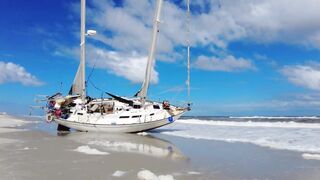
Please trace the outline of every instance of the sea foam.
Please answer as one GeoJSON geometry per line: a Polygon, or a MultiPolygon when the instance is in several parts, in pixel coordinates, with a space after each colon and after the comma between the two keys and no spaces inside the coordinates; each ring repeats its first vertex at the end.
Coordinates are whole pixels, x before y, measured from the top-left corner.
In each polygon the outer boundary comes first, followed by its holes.
{"type": "Polygon", "coordinates": [[[137,177],[141,180],[174,180],[174,177],[171,175],[160,175],[158,176],[152,172],[148,170],[142,170],[138,172],[137,177]]]}
{"type": "Polygon", "coordinates": [[[251,143],[256,145],[278,149],[314,153],[320,153],[320,123],[309,123],[287,122],[259,122],[247,121],[247,122],[202,120],[196,119],[187,119],[185,120],[179,120],[172,126],[166,127],[169,131],[163,130],[161,133],[170,135],[179,136],[187,138],[214,140],[230,142],[234,142],[251,143]]]}
{"type": "Polygon", "coordinates": [[[7,115],[0,115],[0,128],[15,127],[17,127],[22,125],[26,123],[28,122],[20,119],[17,119],[17,118],[7,115]]]}
{"type": "Polygon", "coordinates": [[[316,116],[231,116],[228,118],[233,119],[319,119],[320,121],[320,117],[316,116]]]}
{"type": "Polygon", "coordinates": [[[92,148],[88,146],[80,146],[73,151],[75,151],[86,154],[93,155],[107,155],[110,153],[106,152],[103,152],[96,149],[92,148]]]}
{"type": "Polygon", "coordinates": [[[304,159],[313,160],[320,160],[320,154],[311,154],[306,153],[302,154],[302,156],[304,159]]]}
{"type": "Polygon", "coordinates": [[[320,129],[320,124],[314,123],[300,123],[292,121],[287,122],[283,121],[273,122],[261,122],[247,121],[243,122],[231,121],[219,121],[205,120],[190,119],[186,120],[180,120],[178,121],[179,123],[192,124],[206,125],[217,126],[224,126],[243,127],[262,127],[281,128],[303,128],[320,129]]]}
{"type": "Polygon", "coordinates": [[[125,175],[126,173],[127,172],[123,171],[118,170],[116,171],[111,175],[114,177],[121,177],[125,175]]]}

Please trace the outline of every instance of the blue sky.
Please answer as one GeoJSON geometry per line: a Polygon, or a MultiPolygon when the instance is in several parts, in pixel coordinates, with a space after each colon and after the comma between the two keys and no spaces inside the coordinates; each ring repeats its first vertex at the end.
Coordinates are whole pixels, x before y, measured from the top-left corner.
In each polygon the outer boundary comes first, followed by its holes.
{"type": "MultiPolygon", "coordinates": [[[[190,40],[192,45],[191,56],[191,98],[194,108],[188,115],[319,115],[320,103],[320,17],[319,0],[240,0],[200,0],[192,1],[191,8],[190,40]]],[[[17,0],[5,0],[0,2],[0,111],[22,114],[27,113],[30,105],[34,105],[35,96],[40,94],[49,95],[59,91],[67,93],[72,82],[79,62],[79,0],[62,1],[40,0],[21,1],[17,0]]],[[[151,0],[125,0],[121,1],[101,0],[87,0],[87,29],[94,29],[99,32],[96,36],[87,38],[87,75],[94,69],[90,81],[101,90],[125,96],[133,96],[140,87],[144,74],[146,60],[150,42],[153,13],[155,2],[151,0]]],[[[155,67],[153,71],[152,82],[149,93],[150,98],[156,100],[168,99],[172,102],[181,103],[186,101],[186,55],[185,46],[186,36],[185,1],[166,1],[163,7],[155,67]]],[[[88,83],[89,96],[100,97],[102,92],[88,83]]]]}

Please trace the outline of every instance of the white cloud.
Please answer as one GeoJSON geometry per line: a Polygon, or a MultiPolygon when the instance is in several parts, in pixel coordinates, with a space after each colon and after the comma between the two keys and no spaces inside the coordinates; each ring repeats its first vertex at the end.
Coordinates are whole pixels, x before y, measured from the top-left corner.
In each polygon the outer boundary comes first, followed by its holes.
{"type": "Polygon", "coordinates": [[[246,32],[244,28],[238,24],[237,24],[235,20],[229,12],[221,11],[217,11],[211,12],[198,15],[192,18],[191,31],[192,36],[191,37],[191,41],[194,44],[199,44],[203,46],[212,45],[225,49],[227,48],[229,42],[242,38],[246,36],[246,32]]]}
{"type": "Polygon", "coordinates": [[[285,66],[285,67],[281,69],[281,73],[288,78],[289,81],[294,84],[300,86],[310,89],[316,90],[320,90],[320,64],[314,63],[313,63],[309,65],[299,65],[285,66]]]}
{"type": "MultiPolygon", "coordinates": [[[[319,0],[307,0],[303,1],[299,0],[242,0],[234,1],[229,0],[225,1],[220,1],[221,7],[217,12],[213,12],[211,16],[217,16],[221,13],[227,13],[234,23],[242,28],[245,33],[238,37],[239,39],[248,38],[256,42],[270,43],[279,42],[284,42],[290,44],[302,44],[314,46],[320,48],[317,37],[320,32],[320,25],[318,22],[320,15],[319,0]]],[[[211,7],[218,3],[217,1],[213,0],[211,2],[211,7]]]]}
{"type": "MultiPolygon", "coordinates": [[[[115,51],[107,50],[103,48],[99,48],[92,45],[88,43],[86,53],[87,58],[86,59],[88,66],[106,70],[110,73],[114,74],[120,77],[122,77],[134,83],[139,83],[143,82],[145,76],[145,72],[147,61],[147,56],[140,55],[136,52],[126,53],[119,51],[115,51]]],[[[75,47],[69,48],[61,45],[52,54],[59,56],[71,57],[75,59],[79,59],[79,51],[80,51],[79,47],[75,47]]],[[[151,83],[155,84],[158,83],[159,77],[158,79],[159,74],[153,67],[151,77],[151,83]]]]}
{"type": "MultiPolygon", "coordinates": [[[[228,0],[224,1],[218,0],[200,1],[191,1],[192,5],[191,8],[198,7],[192,10],[190,40],[193,47],[204,48],[210,47],[217,52],[212,52],[214,57],[206,57],[202,56],[198,57],[195,64],[198,69],[232,72],[230,71],[241,71],[255,68],[251,61],[240,57],[235,57],[231,55],[228,49],[228,45],[235,41],[249,40],[258,43],[269,44],[281,42],[289,44],[297,44],[320,48],[320,23],[317,22],[320,18],[319,0],[240,0],[236,1],[228,0]]],[[[125,68],[129,68],[127,72],[135,72],[137,66],[142,67],[142,59],[147,56],[151,39],[152,24],[155,5],[155,1],[143,0],[124,0],[121,6],[117,6],[111,1],[93,0],[87,8],[88,16],[87,20],[89,26],[98,29],[98,36],[91,37],[114,50],[110,53],[99,48],[94,48],[97,58],[104,56],[114,60],[110,62],[99,63],[98,67],[107,69],[111,72],[119,76],[124,77],[134,82],[139,82],[144,78],[143,68],[140,68],[136,76],[132,76],[125,72],[125,68]],[[121,62],[118,58],[123,57],[121,62]]],[[[174,62],[183,59],[186,54],[179,54],[177,48],[184,46],[186,39],[186,14],[184,0],[177,4],[171,1],[164,1],[162,13],[156,59],[169,62],[174,62]]],[[[79,14],[79,7],[77,3],[74,7],[74,14],[79,14]]],[[[157,82],[157,73],[154,75],[153,82],[157,82]]]]}
{"type": "Polygon", "coordinates": [[[26,86],[39,86],[43,84],[43,83],[34,76],[25,70],[25,68],[19,65],[15,64],[11,62],[6,62],[0,61],[0,84],[2,84],[8,82],[17,82],[22,84],[26,86]]]}
{"type": "MultiPolygon", "coordinates": [[[[113,32],[112,35],[102,35],[96,36],[96,39],[117,49],[129,51],[135,51],[146,54],[150,44],[152,28],[152,24],[155,5],[154,1],[128,0],[124,1],[123,7],[114,7],[112,3],[103,3],[100,1],[96,0],[92,9],[89,9],[91,17],[88,19],[93,19],[93,22],[99,27],[101,31],[109,31],[113,32]]],[[[243,28],[236,23],[229,13],[222,11],[217,12],[201,13],[202,14],[192,16],[191,23],[191,31],[190,41],[194,44],[200,44],[204,46],[211,44],[224,48],[227,46],[227,42],[244,36],[245,32],[243,28]]],[[[160,28],[159,41],[157,50],[158,54],[174,53],[174,47],[184,45],[186,41],[186,11],[174,3],[169,1],[165,1],[162,10],[162,14],[160,28]]]]}
{"type": "MultiPolygon", "coordinates": [[[[144,78],[147,61],[147,56],[141,56],[136,53],[127,54],[119,52],[113,51],[106,51],[105,49],[93,47],[94,46],[88,46],[88,51],[87,55],[88,62],[90,66],[95,66],[99,68],[106,69],[110,72],[118,76],[123,77],[129,80],[134,83],[138,83],[143,82],[144,78]]],[[[158,73],[153,67],[151,77],[151,83],[158,83],[158,73]]]]}
{"type": "Polygon", "coordinates": [[[195,67],[199,69],[213,71],[219,71],[232,72],[236,71],[253,70],[255,69],[255,67],[249,60],[242,58],[236,59],[236,58],[232,56],[228,56],[224,58],[220,59],[216,57],[212,57],[200,56],[194,64],[195,67]]]}
{"type": "MultiPolygon", "coordinates": [[[[210,1],[200,1],[192,2],[198,9],[193,9],[193,13],[191,17],[191,42],[195,45],[207,46],[208,45],[214,45],[221,48],[226,48],[229,43],[236,40],[249,39],[256,42],[269,43],[280,42],[309,45],[320,48],[319,44],[320,38],[320,24],[317,22],[320,17],[319,0],[243,0],[233,1],[229,0],[225,1],[212,0],[210,1]]],[[[106,43],[116,48],[139,51],[145,53],[148,49],[150,41],[154,6],[154,1],[129,0],[125,0],[122,7],[114,7],[114,4],[95,0],[92,7],[89,11],[94,22],[103,31],[108,30],[115,33],[107,38],[100,37],[106,43]]],[[[186,13],[183,5],[168,1],[165,1],[162,12],[162,22],[160,26],[159,53],[168,53],[173,52],[175,47],[185,44],[186,38],[185,33],[186,13]]]]}

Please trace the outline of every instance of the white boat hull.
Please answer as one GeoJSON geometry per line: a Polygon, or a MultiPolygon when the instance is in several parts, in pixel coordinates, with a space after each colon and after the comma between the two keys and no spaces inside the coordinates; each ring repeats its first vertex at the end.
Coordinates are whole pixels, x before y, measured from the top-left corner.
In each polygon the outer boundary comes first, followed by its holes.
{"type": "Polygon", "coordinates": [[[172,123],[178,119],[180,118],[183,113],[171,117],[173,118],[169,120],[168,118],[157,120],[146,122],[137,123],[129,124],[98,124],[86,123],[71,121],[59,118],[60,119],[54,119],[55,122],[61,125],[74,129],[81,131],[103,132],[118,133],[128,133],[141,132],[150,130],[164,126],[172,123]]]}

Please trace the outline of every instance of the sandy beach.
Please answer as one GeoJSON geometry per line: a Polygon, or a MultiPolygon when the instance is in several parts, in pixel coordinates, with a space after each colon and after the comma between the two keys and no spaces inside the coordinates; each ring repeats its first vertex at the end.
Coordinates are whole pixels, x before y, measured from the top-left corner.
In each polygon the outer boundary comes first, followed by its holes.
{"type": "Polygon", "coordinates": [[[178,179],[320,179],[320,161],[307,154],[303,157],[300,152],[284,150],[278,150],[246,143],[235,142],[231,143],[219,141],[199,139],[193,139],[168,135],[162,132],[174,131],[175,124],[168,128],[163,128],[147,133],[137,134],[111,134],[75,132],[57,136],[54,123],[48,124],[38,118],[18,118],[6,115],[0,115],[0,167],[1,179],[149,179],[159,179],[163,180],[178,179]]]}

